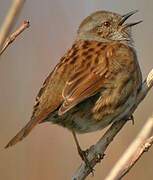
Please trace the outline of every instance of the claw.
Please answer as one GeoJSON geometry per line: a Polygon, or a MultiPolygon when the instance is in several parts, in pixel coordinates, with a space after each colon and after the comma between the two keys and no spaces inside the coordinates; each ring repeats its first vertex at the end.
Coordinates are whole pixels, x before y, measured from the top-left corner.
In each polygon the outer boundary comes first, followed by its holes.
{"type": "Polygon", "coordinates": [[[105,154],[97,153],[96,158],[96,162],[99,163],[100,163],[103,158],[104,158],[105,154]]]}
{"type": "Polygon", "coordinates": [[[132,122],[132,124],[133,126],[135,122],[134,117],[132,114],[128,119],[129,120],[133,121],[132,122]]]}

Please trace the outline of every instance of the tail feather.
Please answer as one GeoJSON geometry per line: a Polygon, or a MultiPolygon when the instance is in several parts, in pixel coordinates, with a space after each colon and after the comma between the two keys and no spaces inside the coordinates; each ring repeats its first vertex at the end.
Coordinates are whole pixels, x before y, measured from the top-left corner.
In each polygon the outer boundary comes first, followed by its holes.
{"type": "Polygon", "coordinates": [[[38,122],[36,121],[30,120],[32,121],[29,121],[25,127],[24,127],[17,133],[15,137],[13,137],[5,147],[6,148],[7,148],[14,145],[18,142],[25,138],[35,126],[38,122]]]}

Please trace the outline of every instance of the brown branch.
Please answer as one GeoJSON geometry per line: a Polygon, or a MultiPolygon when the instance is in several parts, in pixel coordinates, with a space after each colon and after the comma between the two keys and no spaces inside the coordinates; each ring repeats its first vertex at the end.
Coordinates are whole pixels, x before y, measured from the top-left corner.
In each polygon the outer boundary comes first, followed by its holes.
{"type": "Polygon", "coordinates": [[[24,4],[25,0],[13,0],[12,5],[10,8],[10,9],[6,17],[2,26],[0,30],[0,50],[1,50],[5,41],[8,36],[8,35],[11,30],[13,26],[17,16],[22,8],[23,4],[24,4]]]}
{"type": "MultiPolygon", "coordinates": [[[[130,117],[133,113],[142,100],[144,99],[150,89],[153,85],[153,68],[148,75],[148,76],[142,85],[141,89],[140,89],[135,102],[127,108],[128,109],[124,112],[124,116],[122,118],[120,117],[117,118],[115,123],[113,123],[111,127],[110,127],[99,141],[94,145],[90,147],[88,155],[88,159],[90,163],[90,165],[92,168],[100,161],[97,161],[97,155],[101,155],[102,158],[107,148],[110,144],[114,138],[126,123],[127,121],[124,117],[130,117]]],[[[74,180],[82,180],[86,178],[91,172],[91,168],[89,168],[83,163],[82,163],[72,178],[74,180]]]]}
{"type": "Polygon", "coordinates": [[[146,122],[146,123],[137,137],[132,143],[127,150],[121,157],[120,159],[116,164],[109,174],[105,179],[106,180],[118,180],[123,178],[130,170],[136,163],[141,157],[142,156],[144,152],[148,151],[148,149],[152,146],[153,142],[153,117],[146,122]]]}
{"type": "Polygon", "coordinates": [[[4,43],[4,44],[1,51],[0,52],[0,56],[1,56],[8,46],[21,34],[24,30],[30,26],[29,21],[24,21],[18,29],[8,37],[4,43]]]}

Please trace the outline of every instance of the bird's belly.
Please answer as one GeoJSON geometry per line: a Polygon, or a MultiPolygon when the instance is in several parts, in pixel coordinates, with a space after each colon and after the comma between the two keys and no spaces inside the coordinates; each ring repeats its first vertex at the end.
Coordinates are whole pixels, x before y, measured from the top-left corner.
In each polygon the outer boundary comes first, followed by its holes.
{"type": "Polygon", "coordinates": [[[91,132],[102,129],[109,125],[111,123],[117,120],[123,119],[126,109],[132,107],[133,103],[135,99],[135,95],[133,93],[128,99],[120,108],[120,109],[113,113],[105,116],[102,119],[98,120],[94,119],[94,117],[92,113],[92,109],[94,105],[97,98],[91,98],[76,106],[62,116],[58,116],[58,110],[51,114],[46,121],[52,122],[52,123],[60,125],[69,129],[69,130],[73,130],[78,133],[86,133],[91,132]]]}

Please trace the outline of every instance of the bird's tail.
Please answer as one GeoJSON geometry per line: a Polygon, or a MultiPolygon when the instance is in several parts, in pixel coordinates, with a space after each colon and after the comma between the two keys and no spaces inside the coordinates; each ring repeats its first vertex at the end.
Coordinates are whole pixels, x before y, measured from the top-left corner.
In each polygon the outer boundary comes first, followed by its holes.
{"type": "Polygon", "coordinates": [[[13,137],[5,147],[6,148],[7,148],[14,145],[18,142],[25,138],[35,126],[35,125],[39,122],[33,119],[31,119],[26,125],[26,126],[21,129],[17,134],[15,137],[13,137]]]}

